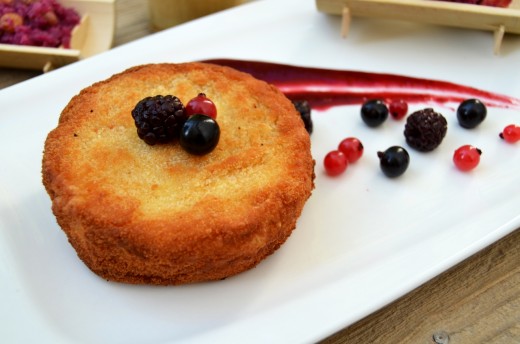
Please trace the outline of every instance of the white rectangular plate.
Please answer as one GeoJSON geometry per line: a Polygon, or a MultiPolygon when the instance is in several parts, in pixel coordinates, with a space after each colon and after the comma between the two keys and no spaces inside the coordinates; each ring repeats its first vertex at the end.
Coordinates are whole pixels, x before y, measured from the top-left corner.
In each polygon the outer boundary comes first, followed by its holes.
{"type": "Polygon", "coordinates": [[[507,123],[520,123],[520,112],[490,107],[487,120],[472,132],[458,128],[453,108],[429,104],[414,105],[411,110],[432,105],[449,119],[448,135],[442,145],[432,153],[422,155],[410,149],[411,166],[403,177],[392,181],[380,173],[375,152],[395,144],[406,145],[402,134],[404,123],[390,120],[378,129],[368,129],[359,119],[359,106],[344,106],[313,114],[312,152],[316,160],[316,188],[291,238],[273,255],[252,270],[223,281],[176,287],[133,286],[106,282],[90,272],[78,258],[52,216],[49,199],[41,183],[41,156],[46,135],[56,125],[59,114],[70,98],[85,87],[133,65],[152,62],[179,62],[222,57],[276,62],[304,66],[394,73],[453,82],[520,97],[520,38],[505,36],[501,57],[494,56],[487,47],[492,38],[490,33],[424,25],[359,19],[352,27],[347,41],[338,37],[339,19],[317,12],[313,1],[272,1],[256,2],[174,28],[59,69],[1,91],[0,138],[0,278],[2,342],[75,343],[131,343],[208,342],[288,343],[316,341],[376,310],[520,226],[520,147],[502,142],[497,134],[507,123]],[[358,136],[365,144],[365,156],[337,179],[325,176],[321,159],[346,136],[358,136]],[[468,142],[484,150],[481,165],[470,174],[459,173],[450,162],[453,149],[468,142]]]}

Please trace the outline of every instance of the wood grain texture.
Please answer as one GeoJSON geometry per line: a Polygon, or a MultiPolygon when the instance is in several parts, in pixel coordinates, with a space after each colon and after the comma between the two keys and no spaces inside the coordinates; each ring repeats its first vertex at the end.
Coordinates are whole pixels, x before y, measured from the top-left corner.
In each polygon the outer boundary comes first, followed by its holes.
{"type": "MultiPolygon", "coordinates": [[[[511,234],[378,311],[324,340],[322,344],[378,343],[391,344],[397,343],[424,344],[435,343],[432,337],[435,332],[444,331],[450,336],[449,344],[511,344],[520,343],[520,228],[511,234]]],[[[117,9],[115,45],[120,45],[148,35],[152,32],[148,22],[148,11],[147,2],[142,0],[117,0],[117,9]]],[[[0,69],[0,88],[20,82],[40,74],[39,72],[18,70],[0,69]]]]}
{"type": "Polygon", "coordinates": [[[118,46],[146,36],[153,32],[149,21],[149,16],[148,1],[138,0],[118,0],[116,3],[116,30],[114,42],[114,46],[118,46]]]}
{"type": "Polygon", "coordinates": [[[483,250],[382,309],[325,340],[321,344],[370,343],[422,343],[427,344],[435,343],[432,338],[435,333],[443,331],[449,335],[449,342],[458,344],[495,343],[520,343],[520,230],[517,230],[493,245],[483,250]]]}

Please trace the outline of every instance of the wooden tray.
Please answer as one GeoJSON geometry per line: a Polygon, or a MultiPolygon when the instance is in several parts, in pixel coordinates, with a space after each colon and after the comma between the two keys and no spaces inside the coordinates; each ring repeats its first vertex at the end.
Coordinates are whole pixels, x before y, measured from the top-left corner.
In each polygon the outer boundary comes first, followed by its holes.
{"type": "Polygon", "coordinates": [[[348,33],[352,16],[380,18],[413,21],[464,28],[494,31],[494,52],[498,55],[504,33],[520,34],[520,0],[513,0],[507,8],[429,0],[316,0],[317,10],[329,14],[342,15],[342,24],[341,33],[345,38],[348,33]]]}
{"type": "Polygon", "coordinates": [[[66,7],[72,7],[82,16],[82,20],[72,33],[70,49],[13,45],[9,44],[0,44],[0,66],[5,67],[25,69],[33,69],[47,71],[79,60],[99,53],[108,49],[112,46],[115,28],[115,0],[61,0],[60,3],[66,7]]]}

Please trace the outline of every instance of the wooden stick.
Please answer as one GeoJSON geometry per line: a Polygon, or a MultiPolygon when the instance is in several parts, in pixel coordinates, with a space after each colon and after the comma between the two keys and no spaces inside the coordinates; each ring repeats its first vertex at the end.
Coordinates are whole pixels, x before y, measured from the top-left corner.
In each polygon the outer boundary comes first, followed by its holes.
{"type": "Polygon", "coordinates": [[[505,31],[505,29],[504,25],[500,25],[494,32],[494,52],[497,56],[499,54],[501,45],[505,31]]]}
{"type": "Polygon", "coordinates": [[[351,18],[351,13],[348,7],[346,5],[343,9],[342,14],[342,15],[341,36],[344,38],[347,36],[350,28],[351,18]]]}
{"type": "Polygon", "coordinates": [[[42,69],[43,73],[46,73],[54,69],[54,67],[51,61],[47,61],[43,67],[42,69]]]}

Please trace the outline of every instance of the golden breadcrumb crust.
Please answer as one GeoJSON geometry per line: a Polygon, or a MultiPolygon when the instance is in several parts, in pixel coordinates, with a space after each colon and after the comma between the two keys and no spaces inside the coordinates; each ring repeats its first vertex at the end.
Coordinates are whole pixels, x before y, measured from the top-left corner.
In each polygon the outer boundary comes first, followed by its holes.
{"type": "Polygon", "coordinates": [[[234,69],[202,63],[153,64],[134,67],[84,89],[70,101],[61,114],[58,126],[50,132],[45,143],[42,166],[43,183],[52,201],[52,210],[78,255],[91,270],[105,279],[129,283],[178,284],[221,279],[251,268],[277,249],[290,235],[313,188],[314,164],[310,151],[310,140],[299,115],[290,101],[277,88],[234,69]],[[201,156],[192,155],[183,150],[178,143],[150,146],[138,138],[131,111],[140,99],[149,96],[172,94],[180,98],[184,104],[201,92],[214,101],[218,110],[217,120],[221,129],[220,142],[211,153],[201,156]]]}

